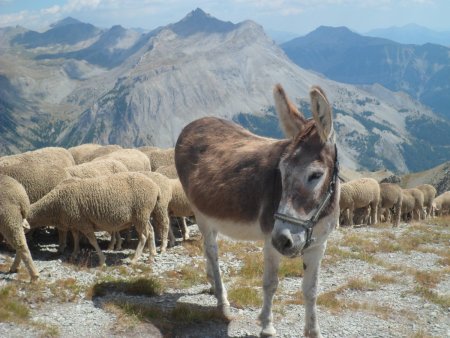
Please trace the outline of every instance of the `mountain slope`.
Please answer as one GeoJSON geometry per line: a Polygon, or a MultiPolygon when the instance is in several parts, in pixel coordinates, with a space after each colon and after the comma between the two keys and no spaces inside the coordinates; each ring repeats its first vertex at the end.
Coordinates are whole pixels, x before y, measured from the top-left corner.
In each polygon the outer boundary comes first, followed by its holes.
{"type": "Polygon", "coordinates": [[[381,38],[366,37],[353,32],[344,27],[326,27],[322,26],[305,36],[297,38],[285,43],[281,47],[292,60],[301,67],[319,72],[332,79],[342,82],[356,84],[373,84],[378,83],[394,91],[404,91],[416,99],[432,108],[436,112],[440,113],[450,119],[450,49],[446,47],[432,44],[419,45],[405,45],[381,38]]]}
{"type": "MultiPolygon", "coordinates": [[[[349,168],[374,170],[384,168],[399,172],[429,168],[450,158],[450,150],[445,142],[426,137],[430,135],[412,135],[409,128],[425,121],[430,134],[450,125],[431,111],[404,94],[392,92],[380,86],[357,87],[332,81],[296,66],[264,32],[262,27],[250,21],[230,25],[212,17],[199,9],[185,16],[181,21],[142,35],[123,50],[131,51],[127,57],[109,67],[97,64],[89,59],[78,59],[72,54],[53,59],[38,57],[47,53],[45,48],[17,50],[17,46],[0,53],[0,68],[22,99],[32,103],[34,115],[23,105],[14,108],[14,116],[20,116],[19,129],[32,145],[50,144],[68,146],[89,142],[120,144],[127,147],[144,145],[173,146],[182,128],[196,118],[212,115],[236,121],[256,132],[273,137],[281,136],[273,107],[272,88],[278,82],[284,86],[287,93],[305,113],[309,114],[309,87],[316,84],[323,87],[333,105],[341,162],[349,168]],[[181,24],[189,34],[176,33],[181,24]],[[425,153],[421,147],[429,147],[425,153]]],[[[0,137],[1,152],[11,149],[11,141],[0,137]]],[[[101,36],[96,40],[78,50],[84,51],[101,40],[101,36]]]]}

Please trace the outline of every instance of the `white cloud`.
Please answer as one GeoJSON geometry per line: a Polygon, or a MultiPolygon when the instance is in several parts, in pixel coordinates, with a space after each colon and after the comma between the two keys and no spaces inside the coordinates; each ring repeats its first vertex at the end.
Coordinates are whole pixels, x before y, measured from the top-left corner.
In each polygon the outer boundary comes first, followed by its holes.
{"type": "Polygon", "coordinates": [[[91,9],[89,10],[95,9],[99,6],[102,1],[103,0],[69,0],[66,5],[62,6],[62,11],[67,13],[79,11],[87,9],[91,9]]]}
{"type": "Polygon", "coordinates": [[[61,12],[61,7],[58,5],[56,5],[54,6],[40,10],[41,14],[45,15],[49,14],[52,15],[57,14],[61,12]]]}

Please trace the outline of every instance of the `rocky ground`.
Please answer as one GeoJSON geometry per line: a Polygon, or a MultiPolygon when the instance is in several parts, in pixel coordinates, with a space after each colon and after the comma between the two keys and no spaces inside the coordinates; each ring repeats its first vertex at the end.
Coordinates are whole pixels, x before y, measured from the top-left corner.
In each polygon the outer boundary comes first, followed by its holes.
{"type": "MultiPolygon", "coordinates": [[[[255,337],[259,335],[258,316],[262,294],[261,287],[261,248],[259,243],[237,242],[222,238],[220,243],[222,270],[232,306],[233,319],[228,323],[214,311],[215,299],[208,292],[209,288],[204,277],[204,262],[201,252],[200,235],[195,225],[191,229],[192,239],[176,246],[152,260],[145,254],[136,266],[130,266],[127,259],[133,252],[134,243],[130,243],[129,248],[119,251],[106,251],[107,267],[96,268],[97,257],[86,244],[77,261],[70,260],[70,253],[57,254],[56,238],[53,232],[42,232],[32,239],[31,251],[42,278],[31,285],[23,266],[17,274],[6,274],[14,254],[2,243],[0,247],[0,336],[5,337],[229,337],[255,337]],[[150,290],[149,282],[156,283],[154,289],[150,290]]],[[[450,337],[450,221],[441,221],[428,224],[403,224],[397,228],[382,226],[338,229],[332,233],[321,271],[318,315],[323,337],[450,337]]],[[[276,295],[274,310],[275,324],[279,337],[299,337],[303,331],[304,315],[301,293],[301,259],[283,260],[280,286],[276,295]]],[[[106,239],[100,241],[102,247],[106,249],[107,243],[106,239]]]]}

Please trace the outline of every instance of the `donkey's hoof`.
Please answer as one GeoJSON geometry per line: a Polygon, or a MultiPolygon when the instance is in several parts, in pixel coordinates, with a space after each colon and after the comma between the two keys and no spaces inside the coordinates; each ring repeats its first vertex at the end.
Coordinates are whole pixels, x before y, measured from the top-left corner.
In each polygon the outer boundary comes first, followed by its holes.
{"type": "Polygon", "coordinates": [[[232,320],[232,316],[229,304],[223,304],[218,306],[218,309],[222,315],[225,320],[229,322],[230,321],[232,320]]]}
{"type": "Polygon", "coordinates": [[[276,331],[273,325],[271,324],[269,324],[265,327],[264,327],[260,334],[261,337],[275,337],[276,335],[276,331]]]}
{"type": "Polygon", "coordinates": [[[304,336],[310,338],[323,338],[323,336],[321,334],[319,329],[308,329],[310,330],[305,329],[304,332],[304,336]]]}

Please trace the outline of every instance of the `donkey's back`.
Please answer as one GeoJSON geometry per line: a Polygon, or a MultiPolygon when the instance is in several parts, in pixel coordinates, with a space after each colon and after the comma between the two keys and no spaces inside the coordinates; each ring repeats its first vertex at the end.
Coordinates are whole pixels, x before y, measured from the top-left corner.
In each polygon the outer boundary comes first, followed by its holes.
{"type": "Polygon", "coordinates": [[[178,138],[175,161],[178,173],[182,184],[193,207],[203,214],[220,220],[253,224],[258,221],[263,224],[264,232],[270,232],[273,225],[273,215],[280,199],[281,183],[277,167],[280,156],[288,142],[256,136],[233,122],[211,117],[207,117],[195,121],[186,126],[178,138]],[[266,215],[270,215],[269,220],[261,219],[266,215]]]}

